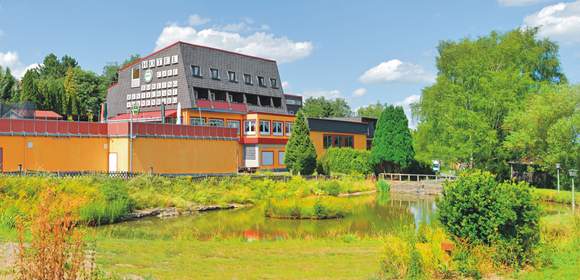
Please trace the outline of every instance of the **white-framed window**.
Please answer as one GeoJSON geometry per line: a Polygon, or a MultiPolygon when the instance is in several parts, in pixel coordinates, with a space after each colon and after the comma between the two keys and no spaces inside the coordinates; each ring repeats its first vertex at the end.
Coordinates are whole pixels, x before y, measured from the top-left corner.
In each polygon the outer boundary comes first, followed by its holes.
{"type": "Polygon", "coordinates": [[[173,97],[173,99],[172,99],[174,104],[177,103],[177,97],[173,97]]]}
{"type": "Polygon", "coordinates": [[[260,121],[260,134],[263,135],[270,135],[270,121],[269,121],[264,120],[260,121]]]}
{"type": "Polygon", "coordinates": [[[127,100],[131,100],[131,94],[127,94],[127,100]]]}
{"type": "Polygon", "coordinates": [[[274,121],[273,123],[272,121],[272,129],[273,135],[278,136],[282,136],[284,132],[283,129],[283,122],[274,121]]]}
{"type": "Polygon", "coordinates": [[[151,105],[150,100],[146,100],[146,106],[150,106],[151,105]]]}
{"type": "Polygon", "coordinates": [[[240,128],[240,121],[238,120],[228,120],[227,123],[227,127],[232,128],[236,128],[237,132],[236,134],[239,134],[240,128]]]}
{"type": "Polygon", "coordinates": [[[291,122],[286,122],[285,127],[285,133],[287,136],[291,136],[292,129],[293,127],[293,123],[291,122]]]}
{"type": "Polygon", "coordinates": [[[131,96],[130,100],[135,100],[136,98],[135,94],[131,94],[131,96]]]}
{"type": "Polygon", "coordinates": [[[280,165],[284,165],[285,151],[278,151],[278,164],[280,165]]]}
{"type": "Polygon", "coordinates": [[[244,123],[244,134],[247,135],[255,135],[256,129],[256,120],[246,120],[244,123]]]}
{"type": "Polygon", "coordinates": [[[156,105],[159,105],[157,106],[161,105],[161,99],[159,98],[157,99],[156,100],[156,105]]]}
{"type": "Polygon", "coordinates": [[[126,105],[127,108],[130,108],[131,106],[131,102],[127,102],[126,105]]]}
{"type": "Polygon", "coordinates": [[[178,82],[179,81],[175,80],[173,82],[173,87],[177,87],[178,86],[178,82]]]}
{"type": "Polygon", "coordinates": [[[208,125],[211,126],[216,126],[223,127],[224,125],[224,120],[222,119],[209,119],[208,121],[208,125]]]}
{"type": "Polygon", "coordinates": [[[141,94],[140,93],[136,93],[136,99],[140,99],[141,98],[141,94]]]}
{"type": "Polygon", "coordinates": [[[273,166],[274,164],[274,152],[270,151],[262,151],[261,156],[261,165],[264,166],[273,166]]]}
{"type": "Polygon", "coordinates": [[[166,102],[166,98],[162,98],[161,100],[162,104],[168,104],[166,102]]]}
{"type": "Polygon", "coordinates": [[[145,106],[145,100],[141,100],[140,102],[140,106],[143,106],[141,107],[145,106]]]}
{"type": "Polygon", "coordinates": [[[157,58],[156,61],[156,66],[159,67],[163,65],[163,59],[161,58],[157,58]]]}
{"type": "Polygon", "coordinates": [[[162,90],[163,89],[167,88],[167,82],[162,82],[161,85],[162,90]]]}
{"type": "Polygon", "coordinates": [[[141,63],[141,67],[144,69],[148,68],[148,62],[146,61],[142,61],[141,63]]]}
{"type": "Polygon", "coordinates": [[[150,68],[155,67],[155,61],[156,60],[152,59],[150,60],[149,61],[149,66],[150,68]]]}
{"type": "Polygon", "coordinates": [[[244,80],[245,84],[250,85],[252,85],[253,84],[252,77],[250,74],[244,74],[244,80]]]}
{"type": "Polygon", "coordinates": [[[174,69],[173,70],[173,75],[176,76],[178,75],[178,69],[176,68],[174,69]]]}
{"type": "Polygon", "coordinates": [[[156,76],[157,78],[161,78],[161,71],[156,71],[156,76]]]}
{"type": "Polygon", "coordinates": [[[151,90],[151,84],[147,84],[146,86],[146,90],[148,91],[151,90]]]}
{"type": "Polygon", "coordinates": [[[132,88],[136,88],[140,87],[140,70],[137,66],[136,68],[133,68],[131,72],[131,86],[132,88]]]}
{"type": "Polygon", "coordinates": [[[178,55],[174,55],[171,57],[171,61],[173,64],[177,64],[178,62],[178,55]]]}
{"type": "Polygon", "coordinates": [[[167,76],[167,72],[168,71],[164,70],[162,72],[162,76],[161,74],[162,78],[168,77],[167,76]]]}
{"type": "Polygon", "coordinates": [[[156,85],[154,82],[152,85],[151,83],[151,88],[152,90],[156,90],[156,85]]]}
{"type": "Polygon", "coordinates": [[[156,91],[152,91],[151,94],[151,98],[155,98],[156,96],[156,91]]]}
{"type": "Polygon", "coordinates": [[[151,96],[150,97],[150,92],[147,92],[146,94],[146,98],[150,98],[151,96]]]}
{"type": "Polygon", "coordinates": [[[203,118],[197,117],[193,117],[195,118],[190,118],[190,125],[195,126],[201,126],[205,125],[205,119],[203,118]]]}
{"type": "Polygon", "coordinates": [[[167,96],[167,90],[162,90],[162,97],[163,97],[167,96]]]}
{"type": "Polygon", "coordinates": [[[230,82],[237,82],[237,80],[236,73],[233,71],[228,71],[228,78],[230,82]]]}
{"type": "Polygon", "coordinates": [[[164,57],[164,65],[170,65],[170,57],[164,57]]]}
{"type": "Polygon", "coordinates": [[[176,96],[178,95],[177,90],[178,89],[173,89],[173,95],[176,96]]]}
{"type": "Polygon", "coordinates": [[[161,89],[161,84],[159,81],[157,84],[157,89],[161,89]]]}
{"type": "Polygon", "coordinates": [[[145,91],[146,89],[146,85],[141,85],[141,91],[145,91]]]}

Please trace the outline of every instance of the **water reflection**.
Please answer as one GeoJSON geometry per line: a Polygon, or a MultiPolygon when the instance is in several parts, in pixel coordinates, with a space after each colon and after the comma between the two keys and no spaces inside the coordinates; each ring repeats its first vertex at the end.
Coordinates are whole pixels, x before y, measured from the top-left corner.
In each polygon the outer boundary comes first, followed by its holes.
{"type": "Polygon", "coordinates": [[[421,223],[431,224],[436,209],[433,197],[389,194],[383,195],[346,198],[352,203],[354,212],[345,218],[334,220],[290,220],[265,218],[263,214],[263,206],[257,206],[247,209],[242,209],[227,211],[208,212],[191,216],[185,216],[169,219],[149,218],[141,220],[102,227],[97,230],[101,233],[112,237],[127,238],[166,239],[196,239],[205,240],[217,238],[244,238],[250,240],[271,239],[333,237],[348,234],[360,236],[375,236],[399,230],[404,227],[414,226],[418,228],[421,223]]]}

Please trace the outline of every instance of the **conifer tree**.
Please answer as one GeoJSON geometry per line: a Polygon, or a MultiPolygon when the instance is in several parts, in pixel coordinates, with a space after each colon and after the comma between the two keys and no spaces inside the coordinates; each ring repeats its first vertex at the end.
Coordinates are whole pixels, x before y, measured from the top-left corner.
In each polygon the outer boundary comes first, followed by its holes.
{"type": "Polygon", "coordinates": [[[399,172],[410,165],[414,159],[415,154],[413,148],[412,137],[408,127],[408,121],[402,107],[389,105],[384,109],[378,121],[372,145],[370,161],[374,165],[376,170],[380,172],[399,172]]]}
{"type": "Polygon", "coordinates": [[[309,175],[313,173],[316,167],[316,150],[309,136],[309,130],[306,123],[306,119],[302,111],[299,111],[296,116],[296,120],[292,130],[292,134],[286,145],[286,150],[284,162],[288,169],[294,174],[309,175]]]}

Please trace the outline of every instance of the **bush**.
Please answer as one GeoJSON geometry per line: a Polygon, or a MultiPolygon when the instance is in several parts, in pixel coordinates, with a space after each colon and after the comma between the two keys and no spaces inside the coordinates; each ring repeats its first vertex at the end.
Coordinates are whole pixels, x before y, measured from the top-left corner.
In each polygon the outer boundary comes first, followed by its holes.
{"type": "Polygon", "coordinates": [[[387,181],[383,180],[378,180],[376,184],[376,185],[378,192],[385,193],[390,192],[390,185],[387,181]]]}
{"type": "Polygon", "coordinates": [[[445,184],[442,197],[438,200],[439,220],[448,232],[455,237],[473,244],[495,245],[499,246],[496,257],[498,261],[510,265],[522,265],[532,261],[534,247],[539,243],[539,208],[531,193],[530,188],[526,183],[497,183],[493,176],[488,172],[474,171],[475,172],[461,174],[457,180],[445,184]]]}
{"type": "Polygon", "coordinates": [[[323,170],[324,174],[338,173],[347,174],[369,174],[372,172],[372,168],[369,162],[370,152],[365,150],[357,150],[350,148],[329,148],[322,157],[320,161],[320,164],[323,170]]]}
{"type": "Polygon", "coordinates": [[[274,200],[270,200],[267,204],[264,213],[266,217],[292,219],[323,219],[342,218],[349,214],[352,210],[352,208],[345,199],[330,197],[323,197],[313,197],[292,199],[274,200]]]}
{"type": "Polygon", "coordinates": [[[319,188],[328,195],[333,196],[337,196],[339,195],[341,191],[341,187],[339,183],[338,182],[334,180],[329,180],[331,181],[323,181],[319,183],[319,188]]]}

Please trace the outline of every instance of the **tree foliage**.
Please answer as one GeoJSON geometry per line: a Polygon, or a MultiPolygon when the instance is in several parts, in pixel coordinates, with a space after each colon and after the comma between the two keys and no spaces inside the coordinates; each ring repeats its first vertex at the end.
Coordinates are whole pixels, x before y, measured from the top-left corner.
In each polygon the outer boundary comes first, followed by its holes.
{"type": "Polygon", "coordinates": [[[306,118],[301,110],[296,115],[295,123],[292,130],[292,134],[286,145],[284,162],[288,169],[294,174],[309,175],[313,173],[316,167],[316,157],[317,157],[315,148],[309,136],[310,132],[306,123],[306,118]]]}
{"type": "Polygon", "coordinates": [[[357,111],[357,116],[374,118],[378,119],[383,111],[386,107],[386,105],[381,103],[378,100],[376,104],[370,104],[366,106],[360,107],[357,111]]]}
{"type": "Polygon", "coordinates": [[[0,65],[0,102],[4,102],[11,101],[16,98],[18,98],[17,93],[17,83],[16,79],[12,74],[9,68],[3,69],[0,65]]]}
{"type": "Polygon", "coordinates": [[[305,100],[302,110],[305,116],[314,118],[337,117],[347,117],[352,115],[350,107],[346,101],[341,98],[331,99],[327,99],[324,97],[310,97],[305,100]]]}
{"type": "Polygon", "coordinates": [[[421,160],[441,159],[449,162],[472,163],[476,166],[501,172],[506,170],[506,152],[501,147],[507,135],[505,124],[506,117],[514,110],[522,107],[524,101],[529,94],[538,90],[542,84],[559,84],[568,82],[562,72],[558,56],[558,45],[546,39],[536,39],[537,29],[522,30],[518,29],[502,34],[493,32],[489,35],[475,39],[464,39],[456,42],[446,41],[439,43],[437,62],[438,76],[435,84],[424,89],[421,100],[415,108],[415,113],[420,121],[416,135],[416,149],[421,160]]]}
{"type": "Polygon", "coordinates": [[[383,110],[377,123],[377,126],[373,140],[370,159],[371,163],[375,166],[378,171],[385,172],[397,172],[408,167],[413,161],[415,156],[411,134],[408,127],[408,121],[406,116],[402,107],[389,105],[383,110]]]}
{"type": "Polygon", "coordinates": [[[320,160],[324,173],[328,175],[333,173],[352,174],[369,174],[372,172],[372,168],[369,162],[370,152],[366,150],[357,150],[350,148],[328,148],[320,160]]]}

